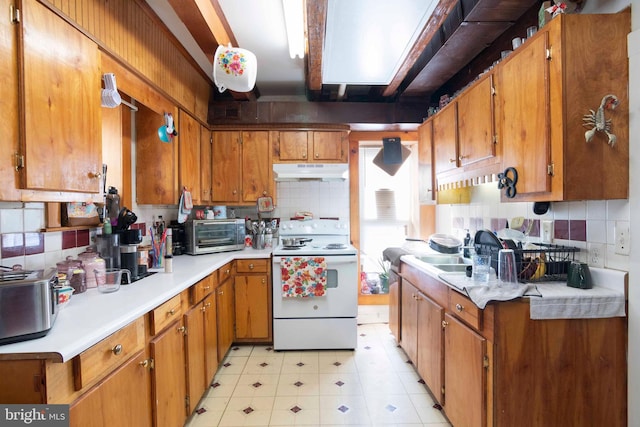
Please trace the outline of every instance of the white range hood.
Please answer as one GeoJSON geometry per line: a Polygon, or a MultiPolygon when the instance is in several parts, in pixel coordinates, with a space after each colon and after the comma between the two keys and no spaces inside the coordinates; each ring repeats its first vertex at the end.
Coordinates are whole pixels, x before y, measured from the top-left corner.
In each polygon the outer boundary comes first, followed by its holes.
{"type": "Polygon", "coordinates": [[[343,181],[348,178],[349,168],[347,163],[312,163],[290,164],[277,163],[273,164],[274,178],[277,181],[298,181],[309,180],[332,181],[343,181]]]}

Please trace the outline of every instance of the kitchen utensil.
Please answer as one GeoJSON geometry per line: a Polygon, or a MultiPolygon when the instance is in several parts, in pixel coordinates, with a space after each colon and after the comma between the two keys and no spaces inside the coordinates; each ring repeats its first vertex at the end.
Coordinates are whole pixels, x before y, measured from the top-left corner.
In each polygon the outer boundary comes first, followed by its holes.
{"type": "Polygon", "coordinates": [[[131,272],[126,269],[107,269],[103,271],[95,271],[95,278],[97,285],[99,291],[103,293],[110,293],[118,291],[122,282],[122,278],[123,274],[127,276],[127,281],[124,283],[131,283],[131,272]]]}
{"type": "Polygon", "coordinates": [[[483,255],[475,254],[472,258],[473,262],[472,267],[472,278],[474,282],[483,283],[488,283],[490,275],[491,263],[491,257],[488,255],[483,255]]]}
{"type": "Polygon", "coordinates": [[[518,275],[516,263],[516,257],[513,249],[501,249],[498,253],[498,266],[497,273],[499,284],[510,285],[514,285],[518,283],[518,275]]]}
{"type": "Polygon", "coordinates": [[[582,262],[574,261],[569,264],[567,278],[567,286],[582,289],[590,289],[593,285],[591,276],[588,264],[582,262]]]}
{"type": "Polygon", "coordinates": [[[294,248],[295,247],[304,247],[307,243],[312,241],[314,239],[308,238],[283,238],[282,237],[281,242],[284,247],[294,248]]]}
{"type": "Polygon", "coordinates": [[[459,252],[462,245],[462,241],[451,235],[435,233],[429,237],[429,247],[434,250],[441,253],[450,254],[454,254],[459,252]]]}

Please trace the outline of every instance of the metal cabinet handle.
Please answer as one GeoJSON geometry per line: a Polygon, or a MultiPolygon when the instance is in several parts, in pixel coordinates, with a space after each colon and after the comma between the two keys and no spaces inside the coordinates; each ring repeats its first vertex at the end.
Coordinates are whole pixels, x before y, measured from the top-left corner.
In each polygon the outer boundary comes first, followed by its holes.
{"type": "Polygon", "coordinates": [[[200,308],[201,312],[205,312],[206,310],[206,308],[207,307],[203,306],[200,308]]]}
{"type": "Polygon", "coordinates": [[[98,172],[89,172],[88,176],[92,179],[100,179],[102,176],[102,174],[98,172]]]}
{"type": "Polygon", "coordinates": [[[140,362],[139,361],[139,365],[145,368],[149,367],[147,368],[153,369],[154,365],[153,363],[153,359],[146,359],[140,362]]]}
{"type": "Polygon", "coordinates": [[[263,277],[262,282],[263,285],[264,283],[265,285],[266,281],[263,277]]]}
{"type": "Polygon", "coordinates": [[[456,163],[456,159],[449,159],[449,163],[456,163]]]}
{"type": "Polygon", "coordinates": [[[448,326],[449,323],[447,321],[443,320],[442,323],[442,328],[446,328],[444,327],[448,326]]]}
{"type": "Polygon", "coordinates": [[[317,152],[315,155],[316,158],[319,158],[319,154],[317,152]]]}
{"type": "Polygon", "coordinates": [[[205,308],[207,308],[211,307],[211,303],[209,302],[205,304],[205,308]]]}
{"type": "Polygon", "coordinates": [[[462,304],[459,304],[459,303],[455,305],[455,307],[458,312],[462,312],[464,310],[464,306],[460,305],[462,304]]]}
{"type": "Polygon", "coordinates": [[[205,290],[209,290],[210,288],[210,286],[204,286],[203,289],[205,290]]]}
{"type": "Polygon", "coordinates": [[[185,326],[181,326],[177,328],[177,332],[184,334],[186,332],[186,328],[185,326]]]}
{"type": "Polygon", "coordinates": [[[460,155],[459,158],[460,162],[461,161],[465,159],[470,157],[467,155],[460,155]]]}
{"type": "Polygon", "coordinates": [[[254,268],[254,264],[252,263],[250,263],[248,267],[249,267],[250,270],[253,270],[254,268]]]}
{"type": "Polygon", "coordinates": [[[112,351],[113,354],[117,356],[118,355],[122,353],[123,348],[121,344],[118,344],[114,346],[111,351],[112,351]]]}
{"type": "Polygon", "coordinates": [[[175,310],[174,309],[170,309],[167,313],[167,316],[171,316],[175,314],[175,310]]]}
{"type": "Polygon", "coordinates": [[[222,295],[225,293],[223,291],[219,291],[218,295],[222,295]]]}

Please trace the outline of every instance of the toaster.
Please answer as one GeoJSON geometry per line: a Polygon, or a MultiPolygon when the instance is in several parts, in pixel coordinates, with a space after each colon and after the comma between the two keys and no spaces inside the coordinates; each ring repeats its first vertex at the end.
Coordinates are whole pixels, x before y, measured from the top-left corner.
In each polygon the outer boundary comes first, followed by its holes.
{"type": "Polygon", "coordinates": [[[0,272],[0,345],[43,337],[49,332],[58,314],[58,300],[57,289],[58,281],[56,269],[30,271],[26,270],[0,272]]]}

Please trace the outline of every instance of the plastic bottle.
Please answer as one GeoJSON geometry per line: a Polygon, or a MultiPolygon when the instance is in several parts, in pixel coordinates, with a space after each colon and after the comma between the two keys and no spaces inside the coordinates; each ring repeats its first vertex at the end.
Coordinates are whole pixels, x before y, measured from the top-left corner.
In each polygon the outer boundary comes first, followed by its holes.
{"type": "Polygon", "coordinates": [[[112,234],[112,226],[109,218],[107,217],[104,218],[103,227],[103,233],[104,235],[108,235],[112,234]]]}
{"type": "Polygon", "coordinates": [[[470,257],[470,252],[469,247],[471,243],[471,238],[469,230],[467,229],[466,231],[467,233],[464,239],[463,244],[463,255],[466,259],[470,257]]]}

